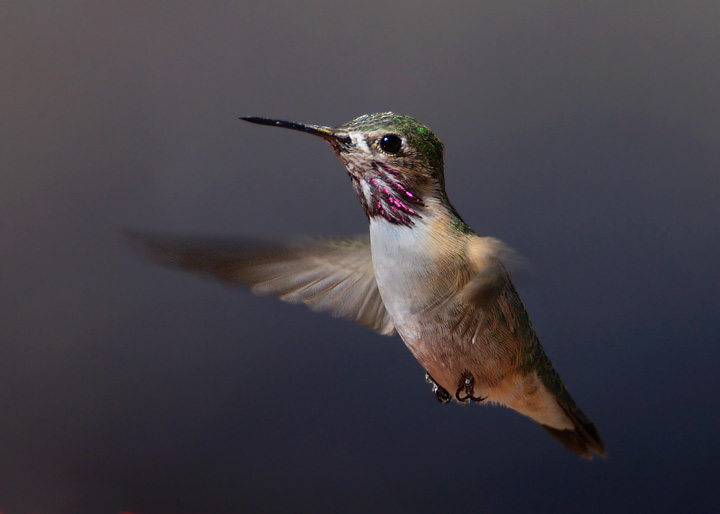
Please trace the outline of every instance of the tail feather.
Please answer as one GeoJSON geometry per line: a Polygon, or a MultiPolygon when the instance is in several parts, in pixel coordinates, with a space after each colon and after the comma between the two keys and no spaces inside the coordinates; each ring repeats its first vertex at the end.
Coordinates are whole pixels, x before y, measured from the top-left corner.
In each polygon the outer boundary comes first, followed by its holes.
{"type": "Polygon", "coordinates": [[[600,436],[595,426],[579,408],[573,403],[571,408],[562,401],[557,401],[568,418],[572,421],[574,429],[558,429],[545,425],[541,425],[547,432],[558,440],[567,448],[574,453],[580,456],[591,460],[594,452],[601,456],[605,456],[606,452],[605,445],[600,436]]]}

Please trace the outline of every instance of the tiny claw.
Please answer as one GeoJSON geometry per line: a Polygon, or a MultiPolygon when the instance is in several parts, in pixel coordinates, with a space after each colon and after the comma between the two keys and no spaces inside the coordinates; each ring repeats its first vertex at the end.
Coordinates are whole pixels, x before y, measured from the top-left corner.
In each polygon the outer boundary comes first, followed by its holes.
{"type": "Polygon", "coordinates": [[[488,397],[474,396],[474,376],[467,370],[465,370],[460,377],[458,388],[455,394],[456,399],[460,402],[465,402],[469,400],[476,402],[481,402],[487,399],[488,397]],[[461,396],[461,392],[465,394],[461,396]]]}
{"type": "Polygon", "coordinates": [[[441,386],[426,372],[425,378],[427,383],[431,384],[431,389],[433,393],[435,393],[437,400],[441,403],[445,404],[451,402],[451,397],[449,392],[441,386]]]}

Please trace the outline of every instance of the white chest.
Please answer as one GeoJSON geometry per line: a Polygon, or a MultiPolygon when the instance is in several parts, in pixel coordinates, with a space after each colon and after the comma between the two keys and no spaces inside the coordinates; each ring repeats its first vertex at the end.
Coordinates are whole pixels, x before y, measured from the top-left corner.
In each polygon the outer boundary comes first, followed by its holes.
{"type": "Polygon", "coordinates": [[[380,294],[399,332],[407,334],[409,327],[416,326],[415,319],[427,304],[428,300],[427,293],[428,282],[432,282],[432,276],[437,264],[434,254],[431,250],[432,242],[429,231],[423,223],[410,227],[393,224],[379,218],[371,218],[370,231],[373,265],[380,294]]]}

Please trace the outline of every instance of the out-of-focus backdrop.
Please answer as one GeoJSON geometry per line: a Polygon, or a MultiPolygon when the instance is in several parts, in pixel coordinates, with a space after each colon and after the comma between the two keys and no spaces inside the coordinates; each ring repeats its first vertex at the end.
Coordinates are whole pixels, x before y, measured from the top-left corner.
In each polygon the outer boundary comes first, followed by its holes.
{"type": "Polygon", "coordinates": [[[162,513],[311,511],[316,512],[609,512],[710,511],[720,482],[719,410],[720,328],[720,4],[716,2],[185,2],[10,2],[0,5],[0,511],[9,513],[106,512],[162,513]],[[608,458],[588,463],[572,455],[532,422],[506,409],[437,404],[420,368],[398,337],[386,338],[349,322],[147,264],[131,252],[118,235],[120,229],[274,238],[362,233],[367,224],[344,170],[325,143],[303,134],[245,124],[236,118],[251,115],[330,125],[341,124],[361,114],[389,110],[416,116],[445,141],[447,190],[456,208],[479,234],[500,238],[528,259],[532,278],[518,284],[542,343],[576,399],[597,425],[608,446],[608,458]]]}

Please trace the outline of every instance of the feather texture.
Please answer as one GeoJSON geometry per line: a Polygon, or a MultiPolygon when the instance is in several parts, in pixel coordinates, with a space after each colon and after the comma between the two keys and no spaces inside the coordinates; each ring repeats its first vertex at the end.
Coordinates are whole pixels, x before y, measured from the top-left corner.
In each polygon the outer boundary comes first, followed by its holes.
{"type": "Polygon", "coordinates": [[[305,240],[289,244],[252,242],[248,240],[235,241],[162,236],[142,233],[127,233],[128,237],[135,246],[140,248],[151,261],[165,266],[177,268],[197,274],[210,275],[227,284],[250,287],[257,294],[273,294],[290,303],[303,303],[316,311],[327,311],[334,316],[349,319],[385,335],[395,334],[394,325],[380,297],[373,269],[368,236],[333,240],[305,240]]]}

